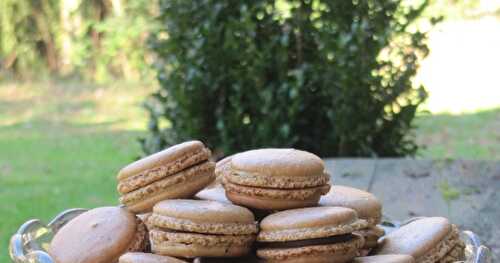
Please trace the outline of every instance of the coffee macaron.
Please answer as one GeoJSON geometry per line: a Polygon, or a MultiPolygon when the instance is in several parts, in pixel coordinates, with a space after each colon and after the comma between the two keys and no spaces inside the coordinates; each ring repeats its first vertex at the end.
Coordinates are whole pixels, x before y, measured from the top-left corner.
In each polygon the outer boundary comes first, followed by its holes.
{"type": "Polygon", "coordinates": [[[231,258],[214,258],[202,257],[198,257],[193,260],[193,263],[236,263],[234,262],[241,263],[257,263],[261,262],[256,256],[256,255],[252,253],[248,255],[243,257],[231,258]]]}
{"type": "Polygon", "coordinates": [[[187,263],[187,262],[176,258],[167,256],[163,256],[147,253],[134,252],[130,252],[123,255],[119,258],[119,263],[187,263]]]}
{"type": "Polygon", "coordinates": [[[358,231],[359,234],[363,235],[365,242],[363,254],[367,254],[369,250],[376,247],[378,239],[384,235],[385,231],[380,227],[376,225],[381,222],[382,214],[382,204],[374,195],[368,192],[358,189],[346,186],[337,185],[333,185],[327,195],[322,196],[319,202],[319,206],[336,206],[347,207],[353,209],[357,212],[359,218],[366,220],[368,223],[368,227],[358,231]]]}
{"type": "Polygon", "coordinates": [[[131,211],[135,213],[140,213],[149,212],[156,203],[162,200],[180,198],[190,198],[214,180],[214,175],[215,163],[210,160],[211,152],[201,141],[189,141],[171,147],[165,150],[144,158],[126,166],[119,173],[117,177],[118,181],[117,189],[120,195],[120,202],[126,206],[131,211]]]}
{"type": "Polygon", "coordinates": [[[215,168],[215,173],[216,179],[209,185],[195,195],[195,199],[217,201],[225,203],[232,203],[226,196],[225,191],[221,184],[222,177],[230,171],[230,164],[232,156],[229,156],[217,162],[215,168]]]}
{"type": "Polygon", "coordinates": [[[372,256],[360,257],[356,258],[351,262],[354,263],[415,263],[414,258],[408,255],[378,255],[376,256],[372,256]]]}
{"type": "Polygon", "coordinates": [[[267,262],[289,262],[294,263],[305,262],[309,263],[318,262],[336,262],[341,263],[350,261],[358,255],[359,250],[363,245],[364,241],[362,236],[352,233],[367,226],[367,221],[358,218],[356,212],[350,208],[338,207],[312,207],[308,208],[295,209],[278,212],[270,215],[263,219],[260,224],[260,231],[257,238],[257,256],[263,259],[267,262]]]}
{"type": "Polygon", "coordinates": [[[233,155],[231,155],[219,160],[216,164],[215,169],[215,173],[217,180],[217,181],[221,182],[220,181],[226,174],[230,173],[231,169],[231,162],[233,155]]]}
{"type": "Polygon", "coordinates": [[[319,157],[311,153],[294,149],[258,149],[237,154],[232,157],[230,163],[232,169],[223,176],[223,185],[225,189],[227,198],[232,202],[250,208],[273,211],[313,206],[317,205],[321,196],[329,191],[329,176],[325,171],[324,163],[319,157]]]}
{"type": "Polygon", "coordinates": [[[188,200],[178,199],[176,200],[166,200],[158,203],[154,206],[152,215],[148,219],[148,224],[150,231],[151,249],[156,254],[187,258],[204,257],[237,257],[246,255],[250,250],[255,239],[258,228],[254,216],[251,211],[246,208],[230,204],[203,200],[188,200]]]}
{"type": "Polygon", "coordinates": [[[226,194],[224,189],[221,184],[217,184],[215,185],[211,185],[202,190],[195,195],[195,199],[216,201],[224,203],[231,203],[231,202],[228,198],[227,200],[226,194]]]}
{"type": "Polygon", "coordinates": [[[147,243],[147,233],[144,224],[134,215],[123,208],[117,207],[102,207],[87,211],[76,217],[70,221],[60,229],[54,237],[50,244],[49,251],[50,256],[58,263],[104,263],[117,262],[120,256],[129,251],[143,251],[147,243]]]}
{"type": "Polygon", "coordinates": [[[463,260],[464,254],[464,243],[460,238],[458,228],[449,222],[448,219],[441,217],[429,217],[415,220],[384,236],[380,241],[380,246],[376,253],[377,255],[388,254],[404,254],[412,256],[417,263],[451,262],[463,260]]]}

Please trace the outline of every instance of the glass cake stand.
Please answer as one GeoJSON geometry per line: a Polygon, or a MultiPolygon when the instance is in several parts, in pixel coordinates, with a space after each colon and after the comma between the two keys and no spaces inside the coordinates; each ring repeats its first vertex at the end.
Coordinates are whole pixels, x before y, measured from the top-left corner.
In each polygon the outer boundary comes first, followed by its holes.
{"type": "MultiPolygon", "coordinates": [[[[51,240],[61,227],[74,218],[87,210],[78,208],[76,209],[70,209],[63,212],[58,215],[46,225],[40,219],[33,219],[24,223],[10,239],[9,252],[12,262],[17,263],[55,263],[48,254],[47,251],[51,240]]],[[[464,263],[492,263],[492,255],[490,249],[481,244],[479,237],[474,233],[470,231],[463,231],[460,236],[466,244],[465,252],[466,256],[464,263]]],[[[402,223],[394,222],[383,222],[382,226],[388,233],[401,226],[417,219],[416,217],[402,223]]]]}

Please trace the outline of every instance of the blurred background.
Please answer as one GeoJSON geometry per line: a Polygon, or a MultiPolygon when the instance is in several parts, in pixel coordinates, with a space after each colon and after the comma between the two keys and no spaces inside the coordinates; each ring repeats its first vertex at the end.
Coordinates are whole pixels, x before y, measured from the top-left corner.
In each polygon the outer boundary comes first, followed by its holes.
{"type": "MultiPolygon", "coordinates": [[[[0,0],[0,201],[0,247],[7,247],[7,237],[23,220],[34,216],[47,218],[68,207],[92,207],[116,202],[114,175],[120,168],[141,155],[159,150],[173,143],[194,137],[204,140],[219,157],[249,148],[268,146],[295,147],[310,150],[324,157],[407,157],[441,159],[478,159],[499,160],[500,154],[500,0],[449,0],[325,1],[313,0],[222,1],[36,0],[0,0]]],[[[6,257],[2,253],[0,261],[7,262],[6,257]]]]}

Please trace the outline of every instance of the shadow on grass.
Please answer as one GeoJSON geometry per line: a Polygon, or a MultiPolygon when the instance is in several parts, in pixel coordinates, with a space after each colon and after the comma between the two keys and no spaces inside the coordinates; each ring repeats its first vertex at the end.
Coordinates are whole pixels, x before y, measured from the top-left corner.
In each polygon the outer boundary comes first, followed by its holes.
{"type": "Polygon", "coordinates": [[[472,113],[456,114],[425,114],[420,116],[416,119],[417,131],[417,142],[423,147],[419,152],[422,156],[430,158],[451,158],[474,159],[500,159],[500,108],[495,108],[472,113]]]}

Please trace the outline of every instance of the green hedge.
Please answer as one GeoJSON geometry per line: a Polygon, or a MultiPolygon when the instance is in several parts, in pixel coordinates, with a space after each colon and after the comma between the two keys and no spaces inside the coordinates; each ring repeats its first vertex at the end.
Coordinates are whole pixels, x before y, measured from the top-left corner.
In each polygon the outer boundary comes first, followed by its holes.
{"type": "Polygon", "coordinates": [[[407,6],[400,0],[325,1],[315,0],[289,1],[256,0],[252,1],[236,0],[161,0],[159,22],[162,26],[150,43],[157,56],[156,67],[161,88],[147,100],[146,107],[150,113],[149,136],[142,140],[144,152],[151,153],[183,140],[194,138],[201,139],[218,152],[225,155],[255,147],[293,147],[308,150],[324,156],[398,156],[415,154],[417,148],[412,135],[412,123],[417,108],[426,98],[424,87],[413,87],[412,80],[417,70],[419,59],[427,55],[426,34],[410,27],[427,6],[426,2],[416,6],[407,6]]]}

